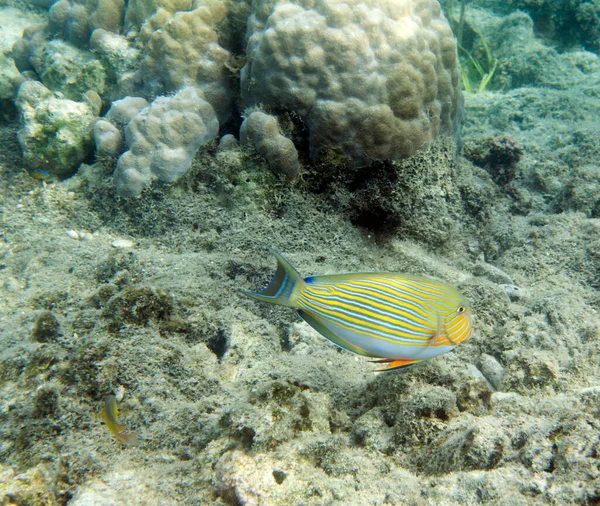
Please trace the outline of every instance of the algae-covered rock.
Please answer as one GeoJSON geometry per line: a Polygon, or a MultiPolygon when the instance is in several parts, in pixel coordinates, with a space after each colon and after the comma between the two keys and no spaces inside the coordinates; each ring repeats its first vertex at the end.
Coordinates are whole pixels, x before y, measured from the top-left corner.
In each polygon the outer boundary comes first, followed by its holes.
{"type": "Polygon", "coordinates": [[[173,311],[173,303],[171,297],[167,294],[161,291],[156,291],[149,288],[141,287],[126,287],[123,291],[110,299],[107,304],[106,309],[106,313],[111,319],[111,328],[117,331],[119,327],[125,324],[146,325],[152,322],[158,323],[161,320],[169,318],[173,311]]]}
{"type": "Polygon", "coordinates": [[[18,88],[24,79],[19,72],[14,63],[13,58],[8,56],[4,53],[0,53],[0,100],[12,100],[15,95],[18,88]]]}
{"type": "Polygon", "coordinates": [[[93,56],[89,51],[84,51],[61,40],[55,39],[46,44],[44,51],[44,57],[40,76],[45,86],[51,90],[62,93],[64,97],[73,100],[80,100],[83,94],[91,89],[102,96],[106,93],[107,81],[106,73],[100,61],[93,56]]]}
{"type": "Polygon", "coordinates": [[[92,133],[93,124],[99,112],[88,103],[59,98],[39,82],[25,81],[19,88],[16,103],[20,117],[21,127],[18,133],[18,140],[22,150],[24,161],[28,167],[46,170],[53,175],[62,176],[72,175],[80,164],[93,150],[92,133]]]}
{"type": "Polygon", "coordinates": [[[107,91],[109,98],[116,99],[135,94],[139,87],[139,78],[136,74],[139,63],[139,50],[132,41],[123,36],[116,33],[98,28],[92,32],[90,39],[90,47],[100,60],[109,79],[108,80],[111,85],[107,91]]]}
{"type": "Polygon", "coordinates": [[[36,341],[41,343],[48,342],[55,342],[61,333],[60,323],[54,314],[50,311],[44,311],[39,314],[35,322],[32,332],[32,338],[36,341]]]}
{"type": "Polygon", "coordinates": [[[355,168],[339,160],[330,160],[307,168],[307,173],[302,176],[311,192],[331,198],[337,209],[342,209],[354,225],[384,235],[398,232],[436,246],[447,245],[460,238],[459,216],[472,215],[479,222],[490,213],[490,197],[495,191],[491,181],[483,179],[468,166],[457,164],[454,154],[456,146],[452,138],[437,139],[426,153],[420,153],[407,160],[375,162],[368,166],[355,168]]]}

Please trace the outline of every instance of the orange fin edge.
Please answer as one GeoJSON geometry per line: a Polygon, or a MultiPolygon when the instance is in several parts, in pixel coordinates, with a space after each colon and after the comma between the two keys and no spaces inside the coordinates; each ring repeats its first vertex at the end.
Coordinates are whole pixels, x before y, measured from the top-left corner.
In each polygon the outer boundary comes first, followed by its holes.
{"type": "Polygon", "coordinates": [[[422,361],[423,360],[414,360],[416,359],[408,360],[381,359],[381,360],[372,361],[372,363],[383,363],[387,364],[383,367],[375,370],[375,372],[386,372],[410,366],[422,361]]]}

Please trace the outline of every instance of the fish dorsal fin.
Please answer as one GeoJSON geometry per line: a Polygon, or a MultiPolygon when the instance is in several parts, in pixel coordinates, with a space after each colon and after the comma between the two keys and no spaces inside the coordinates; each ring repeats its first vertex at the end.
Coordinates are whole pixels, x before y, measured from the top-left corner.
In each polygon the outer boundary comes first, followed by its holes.
{"type": "Polygon", "coordinates": [[[440,284],[440,280],[431,277],[399,273],[397,272],[363,272],[359,273],[345,273],[335,274],[315,275],[305,278],[305,282],[310,283],[341,283],[359,280],[362,281],[372,278],[379,278],[405,280],[419,282],[423,283],[440,284]]]}

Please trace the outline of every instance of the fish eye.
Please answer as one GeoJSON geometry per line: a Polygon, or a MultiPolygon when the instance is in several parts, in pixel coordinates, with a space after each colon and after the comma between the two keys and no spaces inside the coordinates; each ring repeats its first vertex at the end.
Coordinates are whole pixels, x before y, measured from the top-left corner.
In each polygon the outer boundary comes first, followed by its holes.
{"type": "Polygon", "coordinates": [[[456,311],[457,311],[458,314],[464,313],[466,309],[464,306],[459,306],[456,311]]]}

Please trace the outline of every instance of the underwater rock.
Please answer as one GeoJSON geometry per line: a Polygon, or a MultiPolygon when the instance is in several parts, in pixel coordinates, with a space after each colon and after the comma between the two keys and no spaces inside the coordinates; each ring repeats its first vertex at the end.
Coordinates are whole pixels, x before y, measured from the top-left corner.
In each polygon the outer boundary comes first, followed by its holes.
{"type": "Polygon", "coordinates": [[[33,467],[22,473],[18,473],[12,468],[0,464],[0,482],[2,485],[0,489],[0,502],[7,505],[16,504],[29,504],[33,505],[54,504],[60,501],[55,489],[56,483],[53,483],[53,474],[52,469],[48,466],[43,464],[33,467]]]}
{"type": "Polygon", "coordinates": [[[102,96],[106,93],[107,81],[106,73],[100,61],[90,52],[76,47],[59,39],[54,39],[46,44],[44,48],[40,77],[46,87],[53,91],[62,93],[64,97],[73,100],[80,100],[83,94],[91,89],[102,96]]]}
{"type": "Polygon", "coordinates": [[[36,391],[34,397],[34,404],[32,414],[33,418],[42,419],[56,417],[59,412],[59,402],[60,398],[58,390],[54,385],[41,385],[36,391]]]}
{"type": "Polygon", "coordinates": [[[522,349],[508,352],[505,354],[506,366],[506,370],[503,377],[503,389],[505,390],[518,392],[524,394],[536,388],[551,389],[554,385],[559,375],[559,368],[557,362],[553,356],[546,352],[540,350],[530,349],[522,349]]]}
{"type": "Polygon", "coordinates": [[[50,38],[50,34],[46,30],[46,25],[40,24],[30,26],[25,29],[21,38],[15,42],[12,48],[12,56],[16,66],[20,72],[31,71],[37,72],[38,76],[42,73],[44,54],[44,49],[46,44],[50,38]]]}
{"type": "Polygon", "coordinates": [[[58,98],[40,82],[26,81],[19,88],[16,103],[20,117],[21,127],[18,133],[18,140],[22,150],[24,161],[28,167],[45,170],[55,176],[71,176],[79,165],[91,152],[93,147],[92,134],[93,124],[99,112],[95,110],[87,103],[58,98]]]}
{"type": "Polygon", "coordinates": [[[395,0],[388,3],[335,2],[327,1],[310,5],[292,1],[280,3],[257,1],[252,3],[252,13],[248,21],[247,64],[242,68],[241,81],[242,97],[247,107],[261,105],[296,112],[308,129],[311,157],[328,148],[342,151],[357,164],[375,160],[408,158],[426,146],[439,134],[454,135],[461,105],[458,63],[455,38],[436,0],[395,0]]]}
{"type": "MultiPolygon", "coordinates": [[[[12,49],[16,42],[21,40],[24,31],[33,24],[39,23],[40,19],[39,15],[34,12],[24,12],[15,8],[7,7],[0,7],[0,15],[2,18],[2,29],[0,32],[0,101],[5,101],[14,100],[15,95],[18,87],[25,78],[20,73],[16,65],[12,56],[12,49]]],[[[1,105],[3,111],[6,111],[8,103],[1,105]]]]}
{"type": "Polygon", "coordinates": [[[490,8],[505,15],[516,10],[527,13],[533,21],[536,34],[541,38],[550,39],[562,51],[583,47],[589,51],[600,52],[600,12],[597,3],[586,0],[538,0],[534,1],[526,0],[512,0],[508,2],[500,2],[493,0],[485,0],[477,4],[490,8]]]}
{"type": "Polygon", "coordinates": [[[32,332],[32,338],[36,341],[42,343],[55,342],[62,334],[59,321],[51,311],[44,311],[39,314],[35,322],[32,332]]]}
{"type": "Polygon", "coordinates": [[[139,50],[132,41],[121,35],[98,28],[92,32],[90,39],[90,48],[101,61],[107,76],[107,98],[114,100],[129,95],[134,95],[140,89],[139,77],[136,73],[139,63],[139,50]]]}
{"type": "Polygon", "coordinates": [[[504,368],[496,358],[490,355],[482,354],[479,360],[479,368],[485,377],[496,390],[498,390],[503,386],[504,368]]]}
{"type": "Polygon", "coordinates": [[[157,323],[163,320],[170,318],[174,310],[172,297],[168,294],[162,291],[158,291],[145,287],[136,287],[128,286],[121,292],[110,299],[107,303],[105,312],[107,317],[111,318],[110,329],[117,331],[123,324],[130,324],[144,326],[153,322],[157,323]]]}
{"type": "Polygon", "coordinates": [[[383,407],[377,407],[370,410],[358,418],[354,423],[352,429],[357,442],[367,448],[373,448],[383,453],[389,453],[393,451],[394,447],[394,430],[385,423],[385,415],[383,407]]]}
{"type": "Polygon", "coordinates": [[[239,149],[239,142],[236,137],[231,134],[225,134],[219,141],[217,148],[217,153],[221,153],[235,151],[239,149]]]}
{"type": "Polygon", "coordinates": [[[9,100],[13,98],[19,86],[23,81],[24,79],[16,67],[12,58],[3,53],[0,53],[0,100],[9,100]]]}
{"type": "Polygon", "coordinates": [[[517,165],[523,154],[523,147],[520,142],[509,136],[508,135],[491,137],[481,141],[483,145],[475,146],[471,144],[465,147],[465,156],[478,166],[487,170],[496,184],[503,187],[511,183],[517,175],[517,165]]]}
{"type": "Polygon", "coordinates": [[[166,182],[172,182],[185,173],[190,166],[193,157],[200,146],[209,142],[216,138],[218,132],[219,124],[214,111],[210,104],[202,98],[202,93],[194,88],[187,88],[172,96],[158,98],[149,106],[133,117],[126,127],[126,142],[129,149],[119,158],[114,176],[117,193],[123,197],[137,196],[154,178],[166,182]]]}
{"type": "Polygon", "coordinates": [[[437,246],[449,244],[460,237],[457,227],[459,219],[466,222],[465,195],[472,201],[473,213],[478,223],[489,211],[490,197],[495,191],[493,184],[477,177],[466,167],[457,167],[454,154],[456,146],[453,140],[445,138],[435,140],[428,151],[418,153],[409,159],[395,162],[387,161],[376,162],[358,169],[337,161],[320,163],[313,167],[307,166],[303,178],[311,192],[328,197],[334,204],[335,208],[343,210],[353,224],[384,236],[397,233],[437,246]]]}
{"type": "Polygon", "coordinates": [[[415,391],[398,406],[397,412],[393,415],[395,420],[394,431],[396,444],[422,445],[430,443],[437,434],[445,428],[448,421],[458,415],[457,399],[455,394],[446,388],[439,386],[424,386],[415,391]]]}

